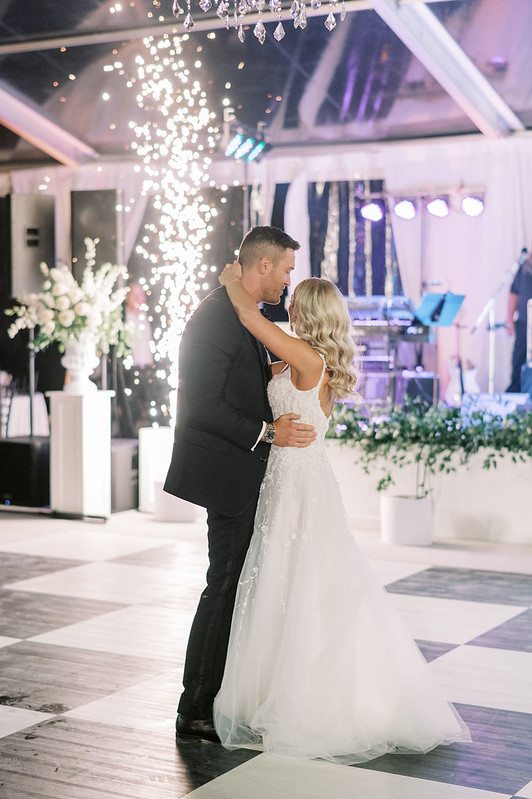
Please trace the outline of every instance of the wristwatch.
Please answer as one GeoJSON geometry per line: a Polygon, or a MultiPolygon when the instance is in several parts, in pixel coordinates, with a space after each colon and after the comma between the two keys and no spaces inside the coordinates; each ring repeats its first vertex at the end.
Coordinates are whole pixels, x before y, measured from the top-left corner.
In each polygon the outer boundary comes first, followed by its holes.
{"type": "Polygon", "coordinates": [[[276,433],[273,423],[267,423],[264,439],[266,443],[271,444],[274,442],[276,433]]]}

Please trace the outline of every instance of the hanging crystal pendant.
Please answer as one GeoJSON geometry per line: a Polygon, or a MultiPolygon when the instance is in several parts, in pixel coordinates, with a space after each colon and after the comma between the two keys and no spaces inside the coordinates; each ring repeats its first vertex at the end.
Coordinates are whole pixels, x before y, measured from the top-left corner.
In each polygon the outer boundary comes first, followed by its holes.
{"type": "Polygon", "coordinates": [[[243,27],[243,25],[241,24],[238,29],[238,37],[241,43],[244,43],[245,39],[245,33],[243,27]]]}
{"type": "Polygon", "coordinates": [[[311,0],[311,6],[314,11],[318,10],[321,6],[321,0],[311,0]]]}
{"type": "Polygon", "coordinates": [[[343,0],[341,8],[341,21],[344,21],[347,13],[346,5],[345,0],[343,0]]]}
{"type": "Polygon", "coordinates": [[[209,10],[210,9],[212,5],[211,0],[200,0],[199,5],[201,9],[205,12],[209,10]]]}
{"type": "Polygon", "coordinates": [[[221,18],[223,18],[226,14],[228,8],[228,4],[222,0],[219,4],[217,8],[217,15],[221,18]]]}
{"type": "Polygon", "coordinates": [[[307,25],[307,21],[306,8],[303,2],[301,5],[301,9],[300,13],[298,17],[298,24],[301,29],[305,29],[307,25]]]}
{"type": "Polygon", "coordinates": [[[255,5],[258,11],[262,11],[264,8],[266,4],[266,0],[256,0],[255,5]]]}
{"type": "Polygon", "coordinates": [[[332,31],[336,26],[336,20],[331,10],[324,24],[326,28],[330,31],[332,31]]]}
{"type": "Polygon", "coordinates": [[[280,0],[270,0],[270,11],[274,14],[280,13],[282,9],[282,8],[280,0]]]}
{"type": "Polygon", "coordinates": [[[266,36],[266,31],[261,19],[259,20],[254,28],[254,34],[261,44],[263,44],[265,40],[266,36]]]}
{"type": "Polygon", "coordinates": [[[291,7],[290,14],[295,20],[299,13],[299,4],[298,0],[293,0],[291,7]]]}
{"type": "Polygon", "coordinates": [[[195,26],[195,23],[192,16],[189,11],[186,16],[184,20],[183,24],[186,30],[189,32],[193,30],[195,26]]]}
{"type": "Polygon", "coordinates": [[[173,0],[172,11],[173,14],[176,18],[179,17],[183,12],[184,14],[183,10],[179,4],[179,0],[173,0]]]}
{"type": "Polygon", "coordinates": [[[283,39],[285,35],[285,31],[281,21],[280,20],[275,30],[273,35],[275,39],[279,42],[283,39]]]}

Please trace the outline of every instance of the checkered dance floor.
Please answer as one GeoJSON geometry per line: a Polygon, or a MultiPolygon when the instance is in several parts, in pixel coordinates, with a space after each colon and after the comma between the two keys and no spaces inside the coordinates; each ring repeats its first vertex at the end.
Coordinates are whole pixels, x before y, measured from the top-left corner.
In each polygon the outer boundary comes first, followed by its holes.
{"type": "Polygon", "coordinates": [[[532,799],[532,548],[442,540],[427,548],[394,547],[380,542],[376,533],[355,533],[381,582],[385,584],[436,675],[471,730],[474,743],[441,747],[427,755],[383,757],[363,766],[345,767],[314,761],[294,761],[247,750],[229,753],[216,744],[191,740],[174,746],[174,722],[188,632],[204,578],[206,557],[205,520],[184,524],[157,522],[149,515],[131,511],[114,515],[105,525],[2,512],[0,516],[0,796],[10,799],[124,799],[177,799],[314,799],[481,799],[509,797],[532,799]]]}

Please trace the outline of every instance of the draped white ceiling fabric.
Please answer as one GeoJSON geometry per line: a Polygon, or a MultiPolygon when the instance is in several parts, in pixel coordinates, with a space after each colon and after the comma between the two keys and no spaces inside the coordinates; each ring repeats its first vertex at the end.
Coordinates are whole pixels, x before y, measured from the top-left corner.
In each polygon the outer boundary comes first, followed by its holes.
{"type": "MultiPolygon", "coordinates": [[[[213,179],[228,183],[238,180],[261,185],[261,203],[265,216],[261,223],[268,223],[276,184],[289,183],[285,213],[285,230],[301,242],[293,285],[309,274],[307,183],[319,181],[383,179],[389,199],[405,196],[421,197],[440,192],[451,194],[451,214],[442,220],[423,213],[410,222],[393,219],[393,232],[405,294],[417,305],[424,290],[449,291],[466,296],[459,316],[461,355],[476,364],[481,390],[487,391],[488,369],[488,336],[485,319],[474,334],[470,330],[491,297],[499,290],[494,302],[496,322],[504,322],[511,272],[523,247],[532,248],[532,136],[526,133],[499,140],[488,140],[478,135],[393,143],[358,145],[334,145],[295,152],[289,148],[272,152],[258,164],[250,164],[245,173],[234,161],[229,175],[229,160],[213,164],[213,179]],[[459,189],[464,188],[485,192],[485,212],[477,219],[468,218],[459,210],[459,189]],[[426,289],[428,283],[440,284],[426,289]]],[[[126,261],[131,251],[145,211],[146,199],[142,195],[142,175],[132,162],[106,162],[73,169],[65,167],[15,170],[11,174],[11,186],[3,185],[4,193],[36,194],[47,178],[47,192],[56,196],[57,258],[70,262],[70,190],[115,188],[123,190],[124,205],[131,210],[124,214],[126,261]]],[[[503,391],[508,384],[512,341],[502,328],[496,331],[495,391],[503,391]]],[[[438,369],[444,381],[448,358],[457,351],[457,336],[455,327],[438,331],[438,369]]]]}

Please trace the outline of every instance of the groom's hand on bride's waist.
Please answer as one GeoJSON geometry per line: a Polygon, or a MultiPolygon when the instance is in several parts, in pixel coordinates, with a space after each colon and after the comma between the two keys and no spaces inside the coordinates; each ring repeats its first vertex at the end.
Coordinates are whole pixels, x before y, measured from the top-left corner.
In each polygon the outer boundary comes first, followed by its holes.
{"type": "Polygon", "coordinates": [[[299,422],[300,415],[289,413],[281,416],[273,422],[275,429],[275,438],[273,444],[282,447],[308,447],[316,438],[316,432],[313,426],[299,422]]]}

